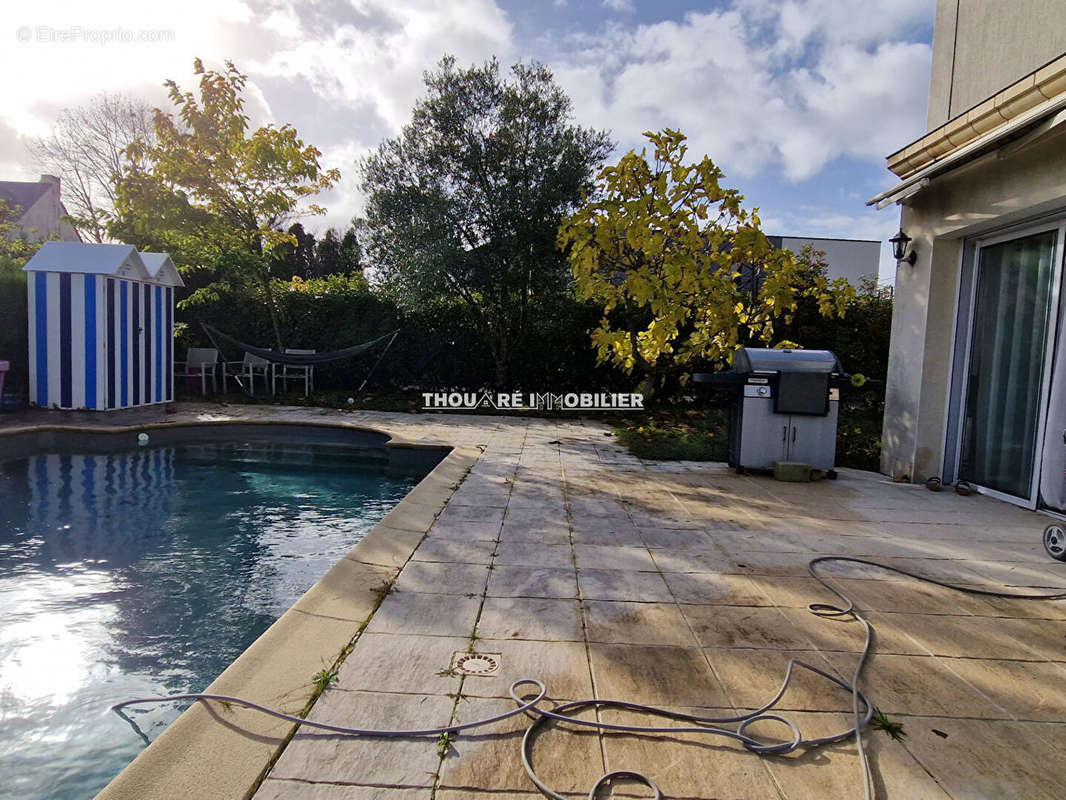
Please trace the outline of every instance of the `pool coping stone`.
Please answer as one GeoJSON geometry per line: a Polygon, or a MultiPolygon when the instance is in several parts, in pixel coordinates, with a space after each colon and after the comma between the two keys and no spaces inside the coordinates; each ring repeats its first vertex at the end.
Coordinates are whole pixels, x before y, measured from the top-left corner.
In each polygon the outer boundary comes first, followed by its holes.
{"type": "MultiPolygon", "coordinates": [[[[310,677],[320,670],[333,668],[362,632],[400,569],[411,557],[435,519],[481,454],[480,447],[404,439],[402,435],[365,425],[305,420],[256,420],[255,425],[330,428],[359,431],[385,436],[385,448],[448,451],[446,456],[338,562],[261,635],[206,688],[204,693],[237,696],[300,716],[318,695],[310,677]]],[[[175,720],[97,795],[98,800],[228,800],[251,797],[294,733],[296,725],[249,710],[215,703],[194,703],[175,720]]],[[[248,425],[242,421],[201,420],[109,426],[69,424],[39,425],[0,429],[0,440],[46,433],[131,434],[163,429],[248,425]]]]}

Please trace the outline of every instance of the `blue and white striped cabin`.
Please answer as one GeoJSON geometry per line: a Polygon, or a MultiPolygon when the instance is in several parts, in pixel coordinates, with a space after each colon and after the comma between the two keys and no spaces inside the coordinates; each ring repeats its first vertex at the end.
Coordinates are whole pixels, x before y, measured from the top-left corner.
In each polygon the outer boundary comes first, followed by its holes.
{"type": "Polygon", "coordinates": [[[46,242],[26,265],[28,298],[30,403],[45,408],[108,410],[173,401],[173,356],[174,288],[184,284],[167,254],[139,253],[133,246],[68,242],[46,242]]]}

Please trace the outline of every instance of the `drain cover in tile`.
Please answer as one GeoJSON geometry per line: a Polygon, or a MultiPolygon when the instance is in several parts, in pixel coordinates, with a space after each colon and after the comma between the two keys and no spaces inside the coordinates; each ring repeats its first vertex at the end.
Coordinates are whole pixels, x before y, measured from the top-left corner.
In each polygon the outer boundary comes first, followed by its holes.
{"type": "Polygon", "coordinates": [[[461,674],[473,676],[491,676],[499,673],[501,661],[501,654],[495,653],[473,653],[457,651],[453,654],[452,669],[461,674]]]}

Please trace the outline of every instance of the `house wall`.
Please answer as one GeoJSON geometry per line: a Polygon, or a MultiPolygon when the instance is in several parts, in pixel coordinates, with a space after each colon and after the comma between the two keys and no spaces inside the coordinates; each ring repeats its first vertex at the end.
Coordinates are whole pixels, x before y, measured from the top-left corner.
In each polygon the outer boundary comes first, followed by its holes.
{"type": "Polygon", "coordinates": [[[48,190],[29,209],[24,209],[18,224],[28,241],[42,241],[57,237],[61,241],[81,241],[71,225],[61,220],[67,213],[61,202],[59,182],[51,184],[48,190]]]}
{"type": "Polygon", "coordinates": [[[902,212],[902,224],[919,256],[914,267],[902,261],[897,268],[881,466],[884,473],[921,480],[941,473],[958,281],[963,240],[1066,210],[1066,134],[1053,134],[1014,154],[1003,158],[995,152],[938,179],[908,201],[902,212]]]}
{"type": "Polygon", "coordinates": [[[937,0],[927,128],[931,131],[1065,52],[1066,48],[1066,6],[1062,0],[937,0]]]}

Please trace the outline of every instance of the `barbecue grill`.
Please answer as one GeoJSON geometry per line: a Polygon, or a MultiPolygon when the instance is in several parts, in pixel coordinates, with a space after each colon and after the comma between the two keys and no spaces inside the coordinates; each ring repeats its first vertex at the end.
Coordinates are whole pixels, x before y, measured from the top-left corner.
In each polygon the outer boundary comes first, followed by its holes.
{"type": "Polygon", "coordinates": [[[740,348],[736,353],[732,372],[693,375],[693,382],[734,389],[737,397],[731,408],[729,463],[741,473],[748,469],[773,469],[776,462],[801,463],[835,478],[835,453],[840,387],[849,380],[835,354],[826,350],[740,348]]]}

